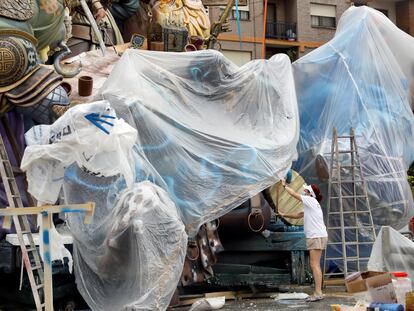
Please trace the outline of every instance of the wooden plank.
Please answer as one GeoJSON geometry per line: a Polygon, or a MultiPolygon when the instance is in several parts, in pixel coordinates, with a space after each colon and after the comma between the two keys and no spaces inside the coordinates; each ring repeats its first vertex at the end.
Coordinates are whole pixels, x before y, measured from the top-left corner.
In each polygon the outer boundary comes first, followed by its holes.
{"type": "MultiPolygon", "coordinates": [[[[304,211],[303,210],[303,203],[292,197],[282,186],[280,181],[269,188],[270,195],[274,204],[276,208],[276,212],[279,212],[287,214],[292,214],[304,211]]],[[[304,180],[296,171],[292,171],[292,181],[288,186],[296,192],[298,193],[302,193],[306,184],[304,180]]],[[[303,226],[303,218],[299,219],[285,218],[286,221],[293,225],[303,226]]]]}
{"type": "Polygon", "coordinates": [[[181,300],[181,297],[180,299],[179,306],[186,306],[191,305],[197,301],[203,298],[204,297],[199,297],[201,298],[193,298],[189,299],[181,300]]]}
{"type": "Polygon", "coordinates": [[[10,216],[4,216],[2,227],[2,228],[7,230],[11,229],[12,221],[12,217],[10,216]]]}
{"type": "Polygon", "coordinates": [[[185,300],[197,298],[203,298],[204,296],[204,294],[188,294],[184,295],[180,295],[179,297],[181,297],[179,298],[185,300]]]}
{"type": "Polygon", "coordinates": [[[17,208],[9,207],[0,210],[0,216],[5,216],[5,219],[10,216],[27,215],[32,215],[38,214],[43,212],[52,213],[57,213],[64,212],[62,213],[73,212],[85,212],[85,221],[90,221],[93,215],[95,204],[94,202],[88,202],[84,204],[59,205],[44,205],[36,207],[31,207],[17,208]]]}
{"type": "Polygon", "coordinates": [[[345,285],[345,280],[342,278],[332,278],[330,279],[324,280],[324,286],[332,286],[345,285]]]}
{"type": "Polygon", "coordinates": [[[228,291],[225,291],[221,292],[217,292],[207,293],[205,294],[205,298],[213,298],[220,297],[224,296],[226,300],[232,300],[236,299],[237,293],[238,292],[228,291]]]}
{"type": "Polygon", "coordinates": [[[44,293],[45,311],[53,311],[53,291],[52,272],[52,268],[51,264],[52,262],[51,258],[50,239],[50,229],[52,225],[52,213],[42,213],[42,218],[43,230],[42,234],[43,240],[43,253],[44,275],[44,293]]]}
{"type": "Polygon", "coordinates": [[[90,224],[92,220],[94,214],[95,208],[95,202],[88,202],[86,203],[91,205],[87,211],[85,213],[84,220],[84,224],[90,224]]]}

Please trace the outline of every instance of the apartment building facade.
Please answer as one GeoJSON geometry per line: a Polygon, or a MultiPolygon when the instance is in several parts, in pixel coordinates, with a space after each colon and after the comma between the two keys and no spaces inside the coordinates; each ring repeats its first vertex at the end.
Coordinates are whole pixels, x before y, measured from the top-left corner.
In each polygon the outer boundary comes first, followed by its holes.
{"type": "MultiPolygon", "coordinates": [[[[343,13],[351,4],[351,0],[268,0],[267,7],[267,15],[265,41],[265,57],[268,58],[277,53],[287,53],[292,59],[296,59],[327,42],[334,36],[339,19],[343,13]]],[[[264,0],[247,0],[248,6],[239,6],[240,32],[238,30],[236,19],[236,11],[234,7],[230,19],[230,27],[232,31],[220,34],[219,39],[220,48],[223,53],[237,64],[241,65],[252,59],[262,58],[264,0]]],[[[353,5],[367,5],[379,10],[401,29],[414,36],[414,0],[355,0],[353,5]]],[[[223,9],[223,7],[210,7],[209,14],[212,22],[217,21],[223,9]]]]}

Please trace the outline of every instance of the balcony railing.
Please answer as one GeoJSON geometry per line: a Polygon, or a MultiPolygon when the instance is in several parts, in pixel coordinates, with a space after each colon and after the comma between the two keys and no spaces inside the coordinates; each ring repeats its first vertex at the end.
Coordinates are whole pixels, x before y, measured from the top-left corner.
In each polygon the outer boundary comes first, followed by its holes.
{"type": "Polygon", "coordinates": [[[276,22],[267,22],[266,25],[266,37],[268,38],[281,39],[289,40],[293,40],[293,41],[297,39],[296,27],[296,23],[276,22]]]}

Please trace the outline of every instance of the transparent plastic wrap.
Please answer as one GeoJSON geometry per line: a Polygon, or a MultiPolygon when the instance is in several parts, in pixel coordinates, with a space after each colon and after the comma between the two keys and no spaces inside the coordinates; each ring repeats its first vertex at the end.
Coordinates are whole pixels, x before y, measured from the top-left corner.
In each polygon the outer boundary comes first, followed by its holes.
{"type": "Polygon", "coordinates": [[[147,181],[136,183],[130,188],[125,189],[125,183],[114,178],[96,177],[90,175],[73,166],[66,171],[64,189],[66,199],[74,204],[93,199],[97,203],[92,224],[85,226],[81,215],[69,214],[69,225],[74,238],[74,252],[73,256],[77,286],[84,299],[92,310],[166,310],[178,283],[185,259],[187,242],[187,234],[174,204],[163,189],[147,181]]]}
{"type": "Polygon", "coordinates": [[[179,209],[189,235],[194,237],[200,225],[223,215],[262,190],[275,183],[280,177],[285,175],[296,156],[296,145],[298,138],[298,112],[290,61],[286,55],[276,55],[272,59],[252,61],[241,67],[237,67],[217,51],[210,50],[187,53],[171,53],[128,50],[115,67],[101,90],[103,97],[111,103],[118,115],[138,129],[138,142],[136,150],[146,161],[154,182],[166,190],[179,209]]]}
{"type": "MultiPolygon", "coordinates": [[[[184,261],[187,242],[187,234],[174,203],[163,189],[147,181],[135,181],[135,176],[143,176],[139,168],[142,162],[133,150],[137,135],[136,130],[119,118],[106,100],[93,103],[75,106],[50,126],[35,126],[26,135],[27,146],[22,162],[22,169],[26,171],[30,191],[38,201],[55,203],[61,193],[63,186],[65,203],[74,204],[92,201],[96,203],[93,221],[88,225],[83,224],[83,213],[67,214],[69,226],[74,239],[74,261],[77,286],[84,299],[93,310],[162,310],[166,309],[178,283],[184,261]]],[[[59,259],[60,253],[52,253],[52,258],[59,259]]],[[[53,251],[64,249],[63,243],[53,251]]],[[[56,235],[53,243],[59,243],[56,235]]]]}
{"type": "Polygon", "coordinates": [[[136,141],[137,134],[135,129],[122,120],[117,118],[114,111],[106,100],[89,104],[77,106],[69,110],[52,125],[41,125],[32,127],[25,135],[27,146],[22,159],[21,168],[26,172],[28,183],[28,191],[39,201],[52,204],[56,202],[62,187],[65,168],[74,163],[96,176],[114,176],[121,174],[129,186],[135,181],[135,170],[132,149],[136,141]]]}
{"type": "Polygon", "coordinates": [[[68,214],[68,221],[74,240],[74,264],[78,289],[92,310],[165,310],[179,281],[186,253],[187,233],[195,235],[200,225],[224,214],[275,182],[287,172],[296,156],[299,120],[291,64],[286,54],[278,56],[269,61],[254,61],[240,68],[229,62],[219,52],[169,53],[126,51],[101,90],[107,100],[73,107],[50,127],[35,127],[27,135],[28,147],[24,156],[23,167],[27,174],[30,192],[43,201],[54,202],[63,186],[65,203],[96,202],[92,224],[84,225],[80,214],[68,214]],[[71,132],[67,133],[67,124],[71,125],[71,132]]]}
{"type": "Polygon", "coordinates": [[[381,227],[381,229],[373,246],[371,255],[368,264],[368,269],[375,271],[386,271],[390,272],[401,271],[406,272],[412,283],[414,286],[414,242],[404,236],[394,229],[388,226],[381,227]]]}
{"type": "MultiPolygon", "coordinates": [[[[367,183],[367,189],[375,225],[390,225],[396,228],[406,225],[413,214],[413,199],[406,172],[414,157],[414,118],[411,109],[411,91],[414,63],[414,39],[400,30],[380,12],[367,7],[351,7],[341,17],[335,36],[331,41],[296,61],[293,66],[300,114],[301,129],[298,147],[299,159],[293,166],[308,182],[320,184],[327,198],[327,185],[328,181],[333,128],[337,128],[339,135],[349,135],[351,126],[355,129],[356,140],[362,165],[362,173],[367,183]]],[[[368,219],[345,217],[345,224],[349,226],[361,226],[368,219]]],[[[360,232],[359,241],[372,241],[374,237],[370,232],[360,232]]],[[[344,194],[351,194],[353,190],[353,183],[342,184],[344,194]]],[[[338,147],[343,150],[350,149],[349,140],[341,140],[338,147]]],[[[349,155],[343,154],[340,160],[343,165],[350,165],[351,159],[349,155]]],[[[361,257],[369,256],[369,247],[360,248],[361,257]]],[[[343,170],[343,179],[351,179],[352,175],[351,170],[343,170]]],[[[349,249],[348,256],[355,256],[357,252],[355,245],[349,249]]],[[[339,217],[332,216],[332,226],[339,225],[339,217]]],[[[330,234],[333,241],[340,242],[340,236],[330,234]]],[[[352,200],[344,206],[344,210],[352,209],[352,200]]],[[[337,211],[339,207],[332,201],[332,210],[337,211]]],[[[355,230],[349,230],[346,234],[355,235],[355,230]]],[[[357,189],[357,193],[362,193],[362,189],[357,189]]]]}

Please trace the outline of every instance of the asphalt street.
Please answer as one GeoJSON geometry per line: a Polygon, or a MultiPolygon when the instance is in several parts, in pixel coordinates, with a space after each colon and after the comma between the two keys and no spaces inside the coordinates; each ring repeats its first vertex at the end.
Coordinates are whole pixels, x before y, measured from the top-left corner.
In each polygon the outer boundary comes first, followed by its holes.
{"type": "MultiPolygon", "coordinates": [[[[303,311],[310,310],[328,311],[331,310],[331,305],[335,304],[339,304],[353,306],[357,302],[355,298],[344,293],[329,294],[325,295],[325,299],[317,302],[307,302],[303,300],[285,300],[277,301],[271,298],[261,299],[227,300],[225,306],[219,310],[224,311],[240,311],[244,310],[259,311],[290,310],[299,310],[303,311]]],[[[171,309],[174,311],[189,311],[190,305],[185,307],[179,307],[171,309]]]]}

